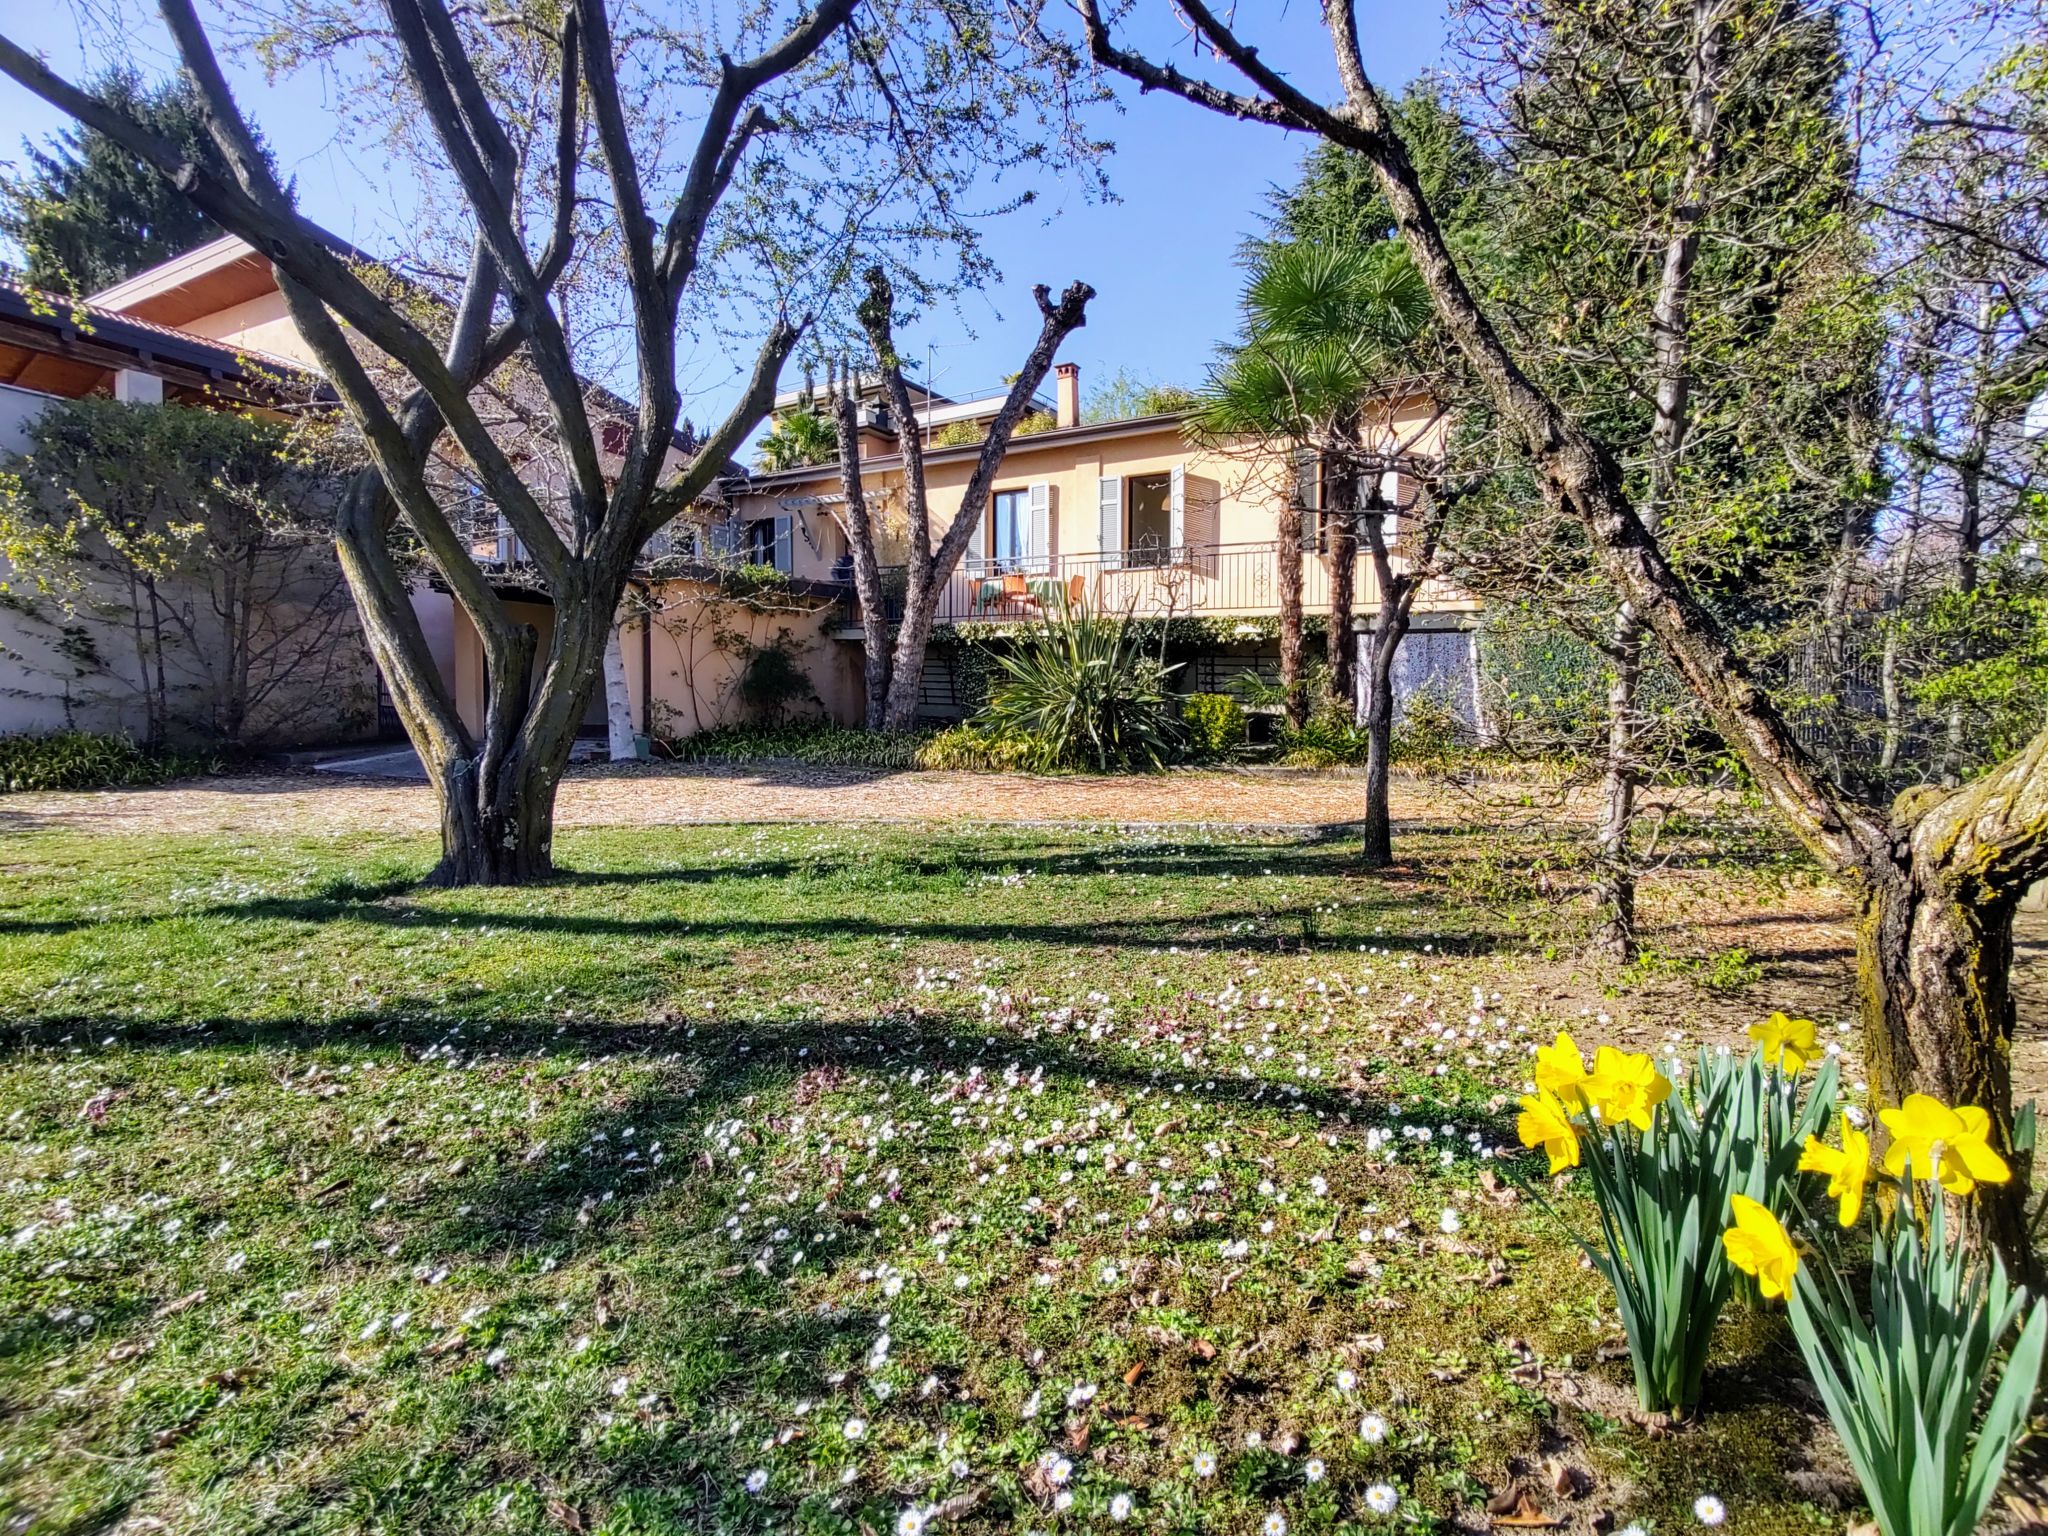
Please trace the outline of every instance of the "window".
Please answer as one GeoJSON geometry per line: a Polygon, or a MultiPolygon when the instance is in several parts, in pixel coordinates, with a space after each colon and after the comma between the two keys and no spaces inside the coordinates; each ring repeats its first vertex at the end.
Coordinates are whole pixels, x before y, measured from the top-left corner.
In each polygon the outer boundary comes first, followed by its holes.
{"type": "Polygon", "coordinates": [[[1025,490],[998,491],[993,497],[992,532],[989,554],[992,570],[996,572],[1022,571],[1032,553],[1029,498],[1025,490]]]}
{"type": "Polygon", "coordinates": [[[751,520],[745,524],[741,549],[744,563],[769,566],[786,574],[792,572],[791,521],[787,516],[751,520]]]}
{"type": "Polygon", "coordinates": [[[1129,477],[1126,481],[1126,521],[1125,544],[1130,565],[1163,565],[1169,563],[1174,542],[1172,511],[1172,477],[1170,472],[1129,477]]]}

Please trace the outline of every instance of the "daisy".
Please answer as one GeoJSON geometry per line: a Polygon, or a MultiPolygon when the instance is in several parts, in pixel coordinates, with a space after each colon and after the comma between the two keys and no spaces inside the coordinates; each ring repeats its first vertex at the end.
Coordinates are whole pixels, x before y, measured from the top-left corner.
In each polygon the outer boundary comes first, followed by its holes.
{"type": "Polygon", "coordinates": [[[1278,1511],[1273,1511],[1266,1516],[1262,1526],[1263,1536],[1286,1536],[1288,1526],[1284,1515],[1278,1511]]]}
{"type": "Polygon", "coordinates": [[[1214,1453],[1206,1451],[1197,1452],[1193,1459],[1193,1470],[1196,1476],[1205,1479],[1214,1476],[1218,1463],[1214,1453]]]}
{"type": "Polygon", "coordinates": [[[765,1469],[757,1469],[749,1473],[745,1481],[746,1490],[751,1494],[759,1494],[765,1489],[769,1481],[769,1472],[765,1469]]]}
{"type": "Polygon", "coordinates": [[[1133,1511],[1133,1500],[1128,1493],[1117,1493],[1110,1502],[1109,1512],[1112,1519],[1119,1522],[1127,1520],[1133,1511]]]}
{"type": "Polygon", "coordinates": [[[1374,1412],[1366,1415],[1361,1422],[1359,1434],[1368,1444],[1379,1444],[1384,1440],[1387,1432],[1387,1425],[1383,1417],[1374,1412]]]}
{"type": "Polygon", "coordinates": [[[1461,1228],[1461,1221],[1457,1212],[1451,1208],[1444,1208],[1441,1213],[1439,1223],[1440,1231],[1446,1235],[1456,1234],[1461,1228]]]}
{"type": "Polygon", "coordinates": [[[852,1417],[845,1421],[843,1428],[843,1436],[848,1440],[859,1440],[865,1435],[866,1425],[864,1420],[858,1417],[852,1417]]]}
{"type": "Polygon", "coordinates": [[[1391,1485],[1384,1483],[1375,1483],[1367,1489],[1365,1497],[1368,1508],[1374,1513],[1382,1516],[1389,1515],[1393,1512],[1399,1501],[1397,1492],[1391,1485]]]}
{"type": "Polygon", "coordinates": [[[924,1512],[914,1507],[907,1507],[896,1518],[894,1529],[897,1536],[921,1536],[925,1528],[927,1517],[924,1512]]]}
{"type": "Polygon", "coordinates": [[[1354,1390],[1357,1380],[1355,1372],[1347,1368],[1339,1371],[1336,1377],[1336,1385],[1339,1391],[1347,1394],[1354,1390]]]}
{"type": "Polygon", "coordinates": [[[1696,1519],[1702,1524],[1708,1526],[1720,1526],[1726,1519],[1726,1510],[1723,1501],[1715,1495],[1703,1494],[1695,1500],[1693,1508],[1696,1519]]]}
{"type": "Polygon", "coordinates": [[[1303,1469],[1304,1475],[1307,1481],[1313,1483],[1321,1481],[1325,1474],[1325,1464],[1320,1458],[1311,1458],[1305,1465],[1303,1469]]]}

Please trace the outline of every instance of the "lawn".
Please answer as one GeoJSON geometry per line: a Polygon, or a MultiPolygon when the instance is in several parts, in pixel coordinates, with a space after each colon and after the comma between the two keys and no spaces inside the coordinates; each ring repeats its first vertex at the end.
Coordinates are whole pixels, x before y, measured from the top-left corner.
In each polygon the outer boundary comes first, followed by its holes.
{"type": "Polygon", "coordinates": [[[1840,1531],[1853,1486],[1827,1441],[1779,1319],[1730,1310],[1702,1418],[1676,1427],[1636,1419],[1614,1310],[1558,1225],[1521,1188],[1542,1166],[1511,1146],[1529,1049],[1560,1027],[1650,1047],[1763,998],[1719,995],[1706,958],[1671,976],[1601,979],[1556,958],[1560,909],[1538,882],[1507,880],[1455,829],[1405,839],[1420,874],[1360,876],[1343,840],[1093,831],[697,827],[563,832],[563,877],[541,889],[448,893],[414,889],[432,849],[408,838],[198,839],[29,830],[9,837],[0,878],[0,1509],[10,1531],[692,1532],[1139,1531],[1478,1529],[1515,1494],[1572,1529],[1695,1529],[1694,1499],[1715,1494],[1741,1533],[1840,1531]]]}

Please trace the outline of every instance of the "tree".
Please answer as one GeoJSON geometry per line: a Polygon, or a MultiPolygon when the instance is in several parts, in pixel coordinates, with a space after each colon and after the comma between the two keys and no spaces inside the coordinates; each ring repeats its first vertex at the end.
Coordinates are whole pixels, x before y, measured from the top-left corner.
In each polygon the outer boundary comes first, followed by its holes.
{"type": "Polygon", "coordinates": [[[837,452],[836,432],[832,421],[807,401],[776,420],[759,445],[757,463],[762,472],[773,472],[829,462],[837,452]]]}
{"type": "MultiPolygon", "coordinates": [[[[1391,670],[1420,581],[1394,570],[1384,526],[1389,507],[1380,490],[1384,475],[1405,469],[1413,477],[1421,459],[1412,431],[1405,440],[1395,429],[1387,385],[1416,371],[1414,346],[1428,317],[1428,296],[1401,246],[1384,240],[1364,246],[1301,240],[1261,248],[1243,297],[1243,333],[1212,374],[1189,421],[1194,431],[1219,446],[1251,439],[1263,453],[1276,438],[1286,440],[1320,485],[1318,536],[1328,550],[1331,592],[1329,670],[1332,701],[1348,711],[1354,689],[1352,605],[1360,527],[1364,524],[1382,601],[1372,642],[1374,690],[1369,697],[1365,860],[1376,867],[1392,861],[1388,804],[1392,722],[1391,670]]],[[[1283,592],[1292,592],[1298,609],[1303,538],[1283,531],[1277,555],[1283,592]]],[[[1297,618],[1293,655],[1283,643],[1281,680],[1292,712],[1302,707],[1297,618]]],[[[1437,543],[1435,499],[1414,549],[1427,567],[1437,543]]]]}
{"type": "Polygon", "coordinates": [[[833,399],[845,508],[841,521],[852,555],[855,587],[863,618],[865,711],[868,728],[902,732],[913,728],[920,703],[926,652],[943,593],[987,511],[990,489],[1010,442],[1032,408],[1033,399],[1065,337],[1085,323],[1085,309],[1095,290],[1080,282],[1069,285],[1056,305],[1043,284],[1033,290],[1042,330],[988,428],[959,505],[934,544],[922,445],[894,337],[895,295],[883,269],[871,267],[859,315],[898,431],[908,543],[908,564],[902,618],[890,643],[877,552],[875,520],[862,479],[853,371],[845,370],[845,387],[836,390],[833,399]]]}
{"type": "MultiPolygon", "coordinates": [[[[1831,617],[1838,636],[1869,525],[1871,474],[1882,439],[1874,401],[1879,350],[1875,284],[1865,279],[1837,93],[1845,65],[1828,14],[1779,0],[1648,0],[1619,6],[1554,0],[1528,5],[1478,0],[1464,12],[1463,52],[1502,160],[1486,209],[1494,224],[1482,269],[1493,310],[1540,384],[1606,442],[1618,446],[1633,503],[1695,589],[1740,634],[1778,637],[1784,653],[1831,617]]],[[[1619,961],[1634,955],[1638,799],[1658,752],[1684,748],[1645,688],[1644,626],[1564,516],[1533,535],[1528,509],[1494,500],[1474,507],[1460,553],[1461,577],[1490,592],[1539,603],[1598,647],[1607,660],[1600,823],[1596,837],[1597,946],[1619,961]]]]}
{"type": "Polygon", "coordinates": [[[1186,411],[1195,403],[1195,392],[1177,385],[1156,383],[1121,367],[1091,389],[1082,408],[1082,421],[1089,423],[1107,423],[1186,411]]]}
{"type": "MultiPolygon", "coordinates": [[[[1317,135],[1367,157],[1444,326],[1505,425],[1521,440],[1546,497],[1575,518],[1608,579],[1647,625],[1767,800],[1817,859],[1847,882],[1859,899],[1859,987],[1873,1084],[1882,1099],[1919,1091],[1987,1109],[2002,1148],[2012,1151],[2013,1112],[2008,1053],[2014,1014],[2008,989],[2013,910],[2022,892],[2048,870],[2048,729],[1961,790],[1908,793],[1887,810],[1864,801],[1809,754],[1769,693],[1757,684],[1721,624],[1677,571],[1639,513],[1616,454],[1537,382],[1475,299],[1364,62],[1351,0],[1325,0],[1324,17],[1344,98],[1334,109],[1295,87],[1201,0],[1179,0],[1201,43],[1236,77],[1233,85],[1193,76],[1116,45],[1096,0],[1078,0],[1092,56],[1136,82],[1241,120],[1317,135]]],[[[1985,1230],[2015,1268],[2031,1272],[2023,1179],[1978,1209],[1985,1230]]]]}
{"type": "MultiPolygon", "coordinates": [[[[221,229],[144,160],[110,136],[76,126],[57,135],[46,148],[25,144],[27,167],[0,180],[0,231],[22,251],[22,281],[37,288],[80,293],[97,291],[220,236],[221,229]]],[[[133,69],[117,66],[90,83],[91,93],[218,177],[227,169],[206,131],[203,103],[182,79],[151,86],[133,69]]]]}
{"type": "Polygon", "coordinates": [[[752,9],[727,32],[637,15],[616,37],[607,0],[572,0],[553,21],[453,10],[441,0],[395,0],[344,25],[331,5],[286,13],[277,44],[356,71],[362,101],[415,157],[437,213],[445,264],[415,259],[407,273],[370,271],[291,204],[234,98],[190,0],[162,0],[161,11],[228,175],[167,139],[120,105],[61,79],[15,43],[0,38],[0,71],[148,163],[209,217],[271,260],[293,321],[362,438],[371,468],[353,481],[337,512],[337,544],[370,646],[441,803],[442,883],[514,883],[551,870],[554,796],[626,584],[647,540],[705,493],[766,413],[783,363],[809,324],[827,322],[848,244],[874,223],[897,254],[956,248],[963,282],[986,273],[970,230],[951,210],[989,170],[1076,164],[1093,152],[1063,116],[1079,98],[1058,79],[1069,58],[1028,24],[1009,32],[967,0],[827,0],[786,20],[752,9]],[[710,336],[734,309],[767,329],[735,406],[694,456],[676,450],[678,332],[710,336]],[[393,539],[415,537],[482,641],[488,682],[480,732],[460,717],[419,626],[393,539]],[[556,615],[545,650],[495,590],[437,490],[459,477],[511,527],[556,615]],[[610,336],[630,336],[637,403],[607,406],[590,385],[610,336]],[[676,122],[698,125],[676,159],[676,122]]]}
{"type": "Polygon", "coordinates": [[[364,658],[331,542],[327,509],[341,476],[281,421],[175,404],[145,406],[90,398],[53,404],[33,423],[29,450],[0,475],[0,538],[12,575],[4,587],[23,610],[76,637],[58,651],[76,666],[68,684],[140,704],[149,746],[195,740],[232,749],[287,738],[306,724],[332,729],[338,692],[362,676],[364,658]],[[126,642],[122,664],[102,652],[102,643],[126,642]]]}

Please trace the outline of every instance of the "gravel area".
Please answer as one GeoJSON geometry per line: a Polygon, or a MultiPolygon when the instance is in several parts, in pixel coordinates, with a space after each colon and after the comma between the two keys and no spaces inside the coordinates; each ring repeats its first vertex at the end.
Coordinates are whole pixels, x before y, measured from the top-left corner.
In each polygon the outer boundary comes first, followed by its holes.
{"type": "MultiPolygon", "coordinates": [[[[743,823],[1145,823],[1290,828],[1344,825],[1360,816],[1364,786],[1355,776],[1285,772],[1173,772],[1159,775],[1103,777],[937,772],[887,772],[777,764],[722,765],[652,764],[573,768],[558,793],[557,826],[743,823]]],[[[363,830],[432,833],[438,820],[427,786],[389,780],[296,773],[223,777],[137,789],[19,794],[0,799],[0,830],[61,826],[104,832],[320,835],[363,830]]],[[[1397,779],[1391,803],[1397,821],[1441,815],[1443,807],[1414,784],[1397,779]]]]}

